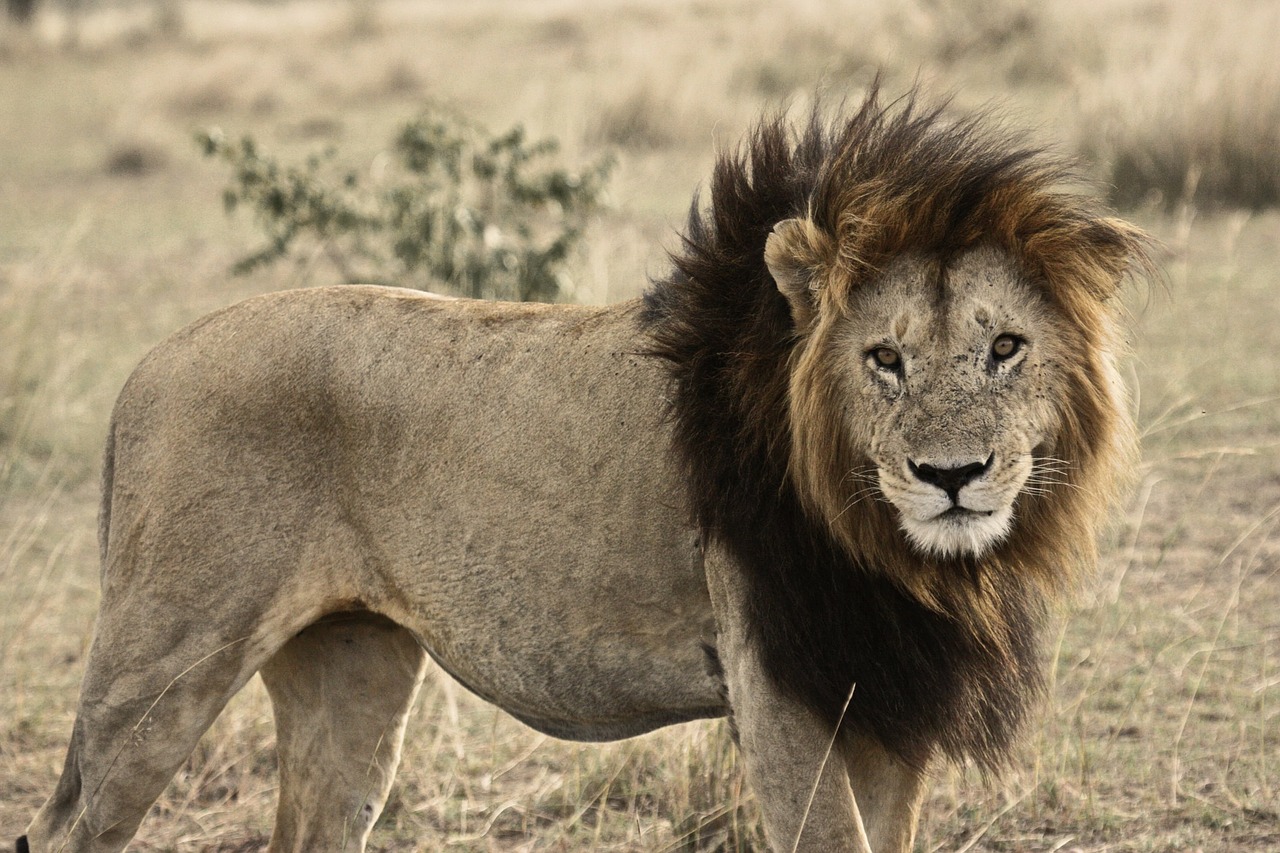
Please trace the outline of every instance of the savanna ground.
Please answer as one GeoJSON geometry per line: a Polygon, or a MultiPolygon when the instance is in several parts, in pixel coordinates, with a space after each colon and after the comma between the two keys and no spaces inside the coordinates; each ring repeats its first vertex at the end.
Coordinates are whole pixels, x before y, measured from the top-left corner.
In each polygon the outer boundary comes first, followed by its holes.
{"type": "MultiPolygon", "coordinates": [[[[499,130],[516,123],[561,140],[567,163],[616,152],[611,208],[593,226],[576,268],[576,300],[628,299],[663,265],[693,188],[706,179],[714,150],[733,144],[763,106],[786,98],[800,105],[817,89],[856,100],[878,66],[891,92],[919,79],[967,107],[997,100],[1013,122],[1075,154],[1164,245],[1165,282],[1133,293],[1133,374],[1145,451],[1133,494],[1106,543],[1100,572],[1051,642],[1052,692],[1010,775],[985,788],[972,772],[941,767],[924,812],[920,851],[1211,851],[1280,849],[1280,294],[1280,216],[1266,211],[1280,174],[1280,79],[1273,48],[1280,17],[1272,4],[1242,0],[1203,8],[1189,0],[774,2],[609,0],[189,2],[119,3],[86,10],[72,33],[55,6],[28,32],[0,32],[0,840],[16,837],[57,779],[97,602],[96,469],[110,404],[133,363],[167,333],[210,309],[256,292],[335,280],[324,263],[280,264],[237,279],[227,267],[258,244],[251,222],[222,215],[226,168],[200,158],[191,133],[216,124],[293,159],[334,144],[352,167],[374,173],[395,129],[429,102],[451,105],[499,130]]],[[[415,707],[399,781],[370,845],[382,850],[763,850],[753,808],[722,723],[691,724],[605,747],[564,744],[533,733],[433,673],[415,707]]],[[[133,850],[257,850],[266,845],[275,795],[272,722],[265,693],[255,681],[224,713],[145,822],[133,850]]]]}

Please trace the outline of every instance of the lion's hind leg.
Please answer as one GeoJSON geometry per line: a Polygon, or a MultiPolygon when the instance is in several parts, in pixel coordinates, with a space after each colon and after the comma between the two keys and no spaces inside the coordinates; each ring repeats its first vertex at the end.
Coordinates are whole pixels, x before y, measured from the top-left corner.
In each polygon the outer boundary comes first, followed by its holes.
{"type": "Polygon", "coordinates": [[[386,802],[396,770],[409,710],[425,672],[426,655],[410,633],[390,620],[370,613],[341,613],[319,620],[292,638],[260,671],[274,706],[278,742],[280,786],[276,821],[270,851],[363,851],[368,834],[386,802]]]}
{"type": "Polygon", "coordinates": [[[107,590],[81,688],[80,701],[62,774],[55,791],[33,820],[26,836],[31,850],[41,853],[54,850],[109,853],[124,849],[149,809],[224,706],[256,670],[273,640],[255,631],[256,620],[250,618],[225,622],[228,634],[206,629],[204,621],[192,618],[190,609],[163,605],[143,590],[107,590]]]}

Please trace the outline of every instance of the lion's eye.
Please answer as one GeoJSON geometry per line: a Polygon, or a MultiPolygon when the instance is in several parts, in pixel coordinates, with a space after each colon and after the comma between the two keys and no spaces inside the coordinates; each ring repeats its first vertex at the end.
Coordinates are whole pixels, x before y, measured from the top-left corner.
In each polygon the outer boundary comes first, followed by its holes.
{"type": "Polygon", "coordinates": [[[1005,334],[996,338],[991,347],[991,354],[995,360],[1000,361],[1009,359],[1021,349],[1023,341],[1014,335],[1005,334]]]}
{"type": "Polygon", "coordinates": [[[890,370],[898,370],[901,365],[901,357],[899,353],[893,349],[888,347],[878,347],[871,351],[871,357],[875,365],[882,368],[890,370]]]}

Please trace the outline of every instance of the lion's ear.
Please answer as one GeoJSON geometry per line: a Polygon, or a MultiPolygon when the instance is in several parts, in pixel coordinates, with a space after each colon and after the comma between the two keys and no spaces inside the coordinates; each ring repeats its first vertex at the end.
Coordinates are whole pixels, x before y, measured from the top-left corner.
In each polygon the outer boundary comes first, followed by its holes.
{"type": "Polygon", "coordinates": [[[821,282],[821,268],[825,238],[812,221],[804,218],[791,218],[777,223],[767,239],[764,252],[765,263],[779,290],[787,299],[796,328],[802,331],[808,329],[816,317],[818,292],[821,282]]]}

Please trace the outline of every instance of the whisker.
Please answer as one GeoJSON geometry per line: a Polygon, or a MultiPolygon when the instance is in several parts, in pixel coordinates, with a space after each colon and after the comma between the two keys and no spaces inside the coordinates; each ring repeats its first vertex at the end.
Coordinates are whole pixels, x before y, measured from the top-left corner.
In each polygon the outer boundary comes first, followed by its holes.
{"type": "Polygon", "coordinates": [[[1042,489],[1047,493],[1055,489],[1060,487],[1078,490],[1084,490],[1081,486],[1064,479],[1040,480],[1039,481],[1028,478],[1022,490],[1029,491],[1031,487],[1042,489]]]}
{"type": "Polygon", "coordinates": [[[1071,461],[1051,456],[1044,456],[1031,458],[1031,470],[1022,488],[1023,493],[1038,496],[1049,496],[1062,487],[1080,490],[1080,486],[1070,481],[1071,473],[1077,467],[1071,461]]]}
{"type": "Polygon", "coordinates": [[[845,514],[855,506],[870,497],[876,500],[886,502],[883,497],[878,496],[879,491],[878,487],[866,487],[853,493],[849,498],[846,504],[839,513],[830,520],[829,525],[833,525],[845,514]]]}
{"type": "Polygon", "coordinates": [[[842,485],[849,480],[874,484],[878,482],[878,469],[873,465],[860,468],[853,468],[846,472],[842,477],[840,483],[842,485]]]}
{"type": "Polygon", "coordinates": [[[869,496],[872,496],[878,493],[878,489],[874,487],[867,487],[852,493],[847,497],[846,501],[860,501],[869,496]]]}

